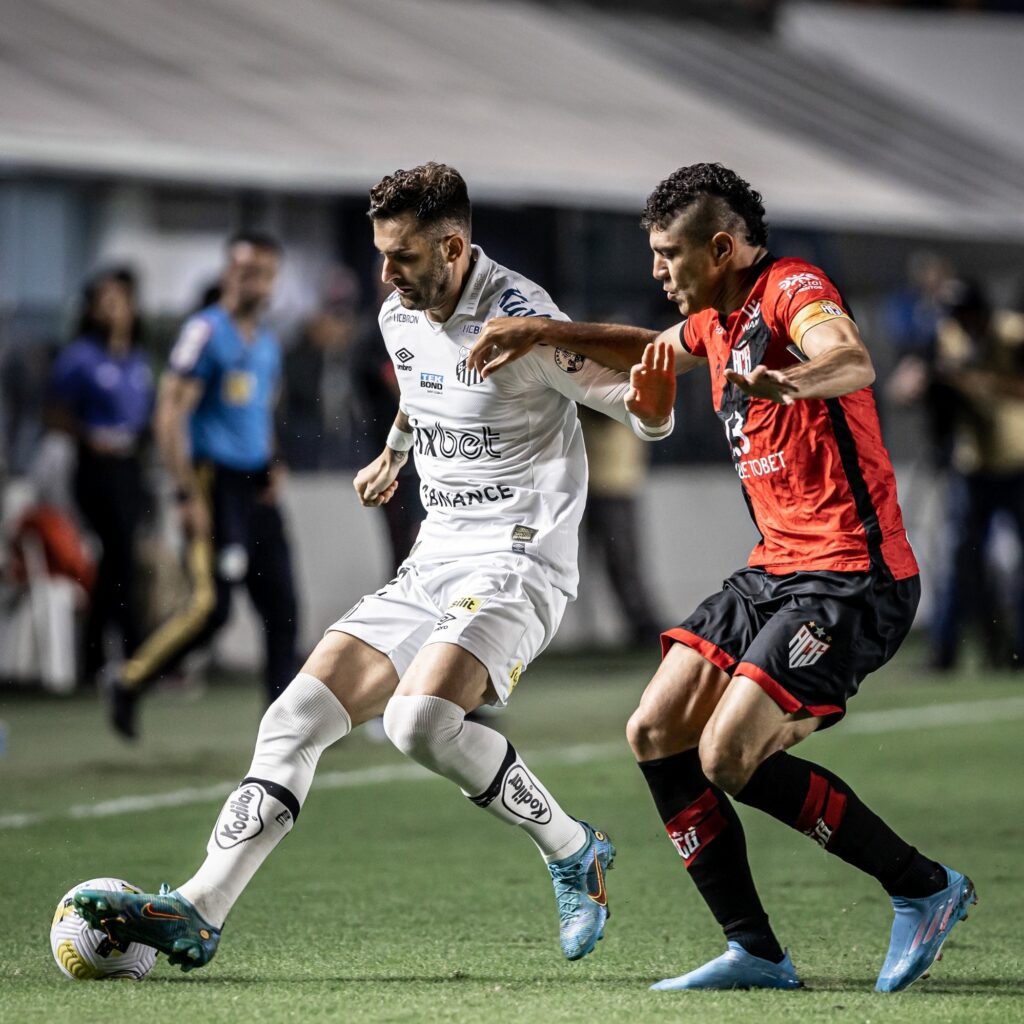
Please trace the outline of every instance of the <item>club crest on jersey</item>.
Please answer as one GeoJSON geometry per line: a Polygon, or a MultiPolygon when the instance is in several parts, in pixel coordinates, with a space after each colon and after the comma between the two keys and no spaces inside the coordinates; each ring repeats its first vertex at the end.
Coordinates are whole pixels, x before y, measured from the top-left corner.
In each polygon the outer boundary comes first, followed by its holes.
{"type": "Polygon", "coordinates": [[[585,362],[585,357],[579,354],[561,348],[557,348],[554,355],[554,359],[557,366],[566,373],[575,373],[581,370],[585,362]]]}
{"type": "Polygon", "coordinates": [[[420,377],[420,388],[438,392],[442,392],[444,377],[440,374],[421,372],[420,377]]]}
{"type": "Polygon", "coordinates": [[[482,383],[483,379],[478,370],[468,368],[468,361],[469,349],[462,347],[459,353],[459,360],[456,370],[456,376],[458,381],[463,384],[470,387],[482,383]]]}
{"type": "Polygon", "coordinates": [[[732,369],[736,372],[743,375],[747,375],[751,372],[752,366],[752,356],[749,346],[744,346],[741,348],[733,349],[731,356],[732,369]]]}
{"type": "Polygon", "coordinates": [[[789,664],[791,668],[805,667],[813,665],[830,649],[833,638],[827,634],[826,630],[812,621],[801,626],[789,643],[789,664]]]}

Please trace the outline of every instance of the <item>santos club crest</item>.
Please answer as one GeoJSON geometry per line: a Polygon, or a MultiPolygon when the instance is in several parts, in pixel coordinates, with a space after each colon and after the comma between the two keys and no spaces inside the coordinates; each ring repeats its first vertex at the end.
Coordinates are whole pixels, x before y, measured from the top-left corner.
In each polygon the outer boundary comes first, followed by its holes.
{"type": "Polygon", "coordinates": [[[482,378],[479,372],[468,367],[468,361],[469,349],[461,346],[459,354],[459,360],[456,370],[456,376],[458,381],[467,386],[472,386],[482,382],[482,378]]]}

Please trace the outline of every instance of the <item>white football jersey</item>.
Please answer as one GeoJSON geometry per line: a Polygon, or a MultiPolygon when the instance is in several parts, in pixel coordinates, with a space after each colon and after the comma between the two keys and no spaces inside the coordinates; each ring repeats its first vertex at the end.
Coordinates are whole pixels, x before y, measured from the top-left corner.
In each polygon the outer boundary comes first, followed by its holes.
{"type": "Polygon", "coordinates": [[[447,323],[435,324],[423,312],[403,309],[395,292],[384,303],[378,320],[402,392],[400,404],[415,432],[414,459],[421,481],[420,495],[427,514],[410,558],[416,562],[474,558],[498,552],[525,554],[545,566],[554,586],[575,598],[578,581],[578,528],[584,507],[587,485],[587,463],[576,401],[630,425],[643,437],[624,405],[629,376],[562,349],[540,345],[485,380],[467,368],[466,358],[486,322],[491,317],[536,316],[568,320],[541,287],[492,261],[474,245],[475,260],[458,305],[447,323]]]}

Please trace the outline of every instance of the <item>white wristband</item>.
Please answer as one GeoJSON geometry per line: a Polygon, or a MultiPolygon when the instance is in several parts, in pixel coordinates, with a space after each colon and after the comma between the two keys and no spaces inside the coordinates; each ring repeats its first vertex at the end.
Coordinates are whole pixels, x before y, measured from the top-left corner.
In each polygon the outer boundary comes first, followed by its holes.
{"type": "Polygon", "coordinates": [[[401,452],[408,451],[414,445],[414,433],[404,431],[396,426],[392,426],[386,442],[387,447],[393,450],[401,452]]]}
{"type": "Polygon", "coordinates": [[[630,421],[634,434],[644,440],[660,440],[672,434],[674,427],[674,411],[672,411],[668,421],[665,425],[656,430],[648,430],[642,421],[637,417],[631,413],[630,416],[630,421]]]}

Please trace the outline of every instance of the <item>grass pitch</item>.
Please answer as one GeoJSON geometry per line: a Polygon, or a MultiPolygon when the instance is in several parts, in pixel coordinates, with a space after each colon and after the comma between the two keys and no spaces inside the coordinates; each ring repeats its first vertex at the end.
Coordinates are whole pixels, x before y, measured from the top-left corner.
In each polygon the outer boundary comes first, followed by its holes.
{"type": "Polygon", "coordinates": [[[261,709],[255,686],[220,685],[193,702],[159,694],[144,707],[144,740],[128,749],[108,735],[95,700],[0,695],[10,738],[0,765],[0,1022],[179,1021],[569,1022],[908,1022],[1024,1022],[1024,967],[1021,960],[1022,740],[1024,693],[1020,679],[968,673],[939,680],[915,673],[912,649],[867,683],[844,724],[802,744],[800,754],[836,770],[910,842],[973,876],[981,903],[954,933],[931,979],[896,997],[871,991],[887,945],[889,904],[877,884],[772,820],[741,807],[755,875],[779,937],[789,948],[808,989],[795,993],[650,993],[649,982],[688,970],[722,951],[722,938],[668,842],[623,737],[623,724],[655,664],[650,658],[545,656],[525,677],[509,712],[496,719],[565,808],[609,831],[620,852],[608,882],[612,919],[595,954],[574,965],[560,959],[557,916],[548,876],[528,837],[473,808],[448,782],[419,774],[392,749],[357,733],[327,753],[300,822],[236,905],[213,965],[187,976],[163,962],[139,985],[65,981],[50,958],[47,935],[52,910],[64,890],[91,876],[118,875],[147,888],[187,878],[200,858],[222,797],[247,766],[261,709]]]}

